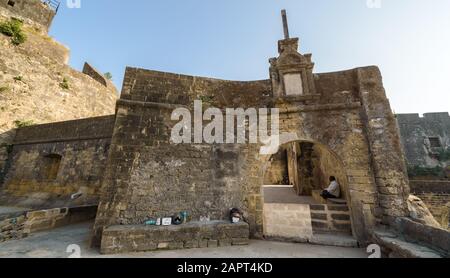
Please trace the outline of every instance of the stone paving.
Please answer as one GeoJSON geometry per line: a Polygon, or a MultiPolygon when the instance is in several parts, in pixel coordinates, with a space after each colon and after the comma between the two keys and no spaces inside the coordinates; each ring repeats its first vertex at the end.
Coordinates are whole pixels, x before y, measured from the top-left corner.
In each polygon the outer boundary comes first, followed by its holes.
{"type": "Polygon", "coordinates": [[[16,207],[12,207],[0,206],[0,215],[3,214],[15,213],[18,212],[25,211],[28,209],[24,208],[16,207]]]}
{"type": "Polygon", "coordinates": [[[218,248],[194,249],[123,254],[119,255],[101,255],[98,250],[88,248],[93,223],[83,223],[55,229],[51,231],[38,233],[19,241],[11,241],[0,244],[0,258],[67,258],[72,254],[66,252],[68,245],[77,244],[81,249],[81,257],[90,258],[98,257],[103,258],[123,257],[128,258],[242,258],[367,258],[368,256],[363,249],[356,248],[336,247],[313,245],[254,240],[250,241],[250,245],[246,246],[235,246],[218,248]]]}

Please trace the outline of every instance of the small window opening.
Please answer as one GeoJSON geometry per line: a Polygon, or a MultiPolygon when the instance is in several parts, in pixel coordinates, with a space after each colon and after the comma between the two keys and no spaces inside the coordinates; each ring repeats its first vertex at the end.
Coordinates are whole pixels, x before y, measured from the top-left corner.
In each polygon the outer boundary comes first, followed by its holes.
{"type": "Polygon", "coordinates": [[[15,1],[11,0],[9,0],[8,3],[9,6],[14,7],[15,3],[15,1]]]}
{"type": "Polygon", "coordinates": [[[62,156],[57,154],[51,154],[44,157],[44,178],[47,180],[56,180],[58,175],[59,170],[62,158],[62,156]]]}
{"type": "Polygon", "coordinates": [[[442,147],[442,145],[439,138],[437,137],[429,137],[430,145],[433,148],[438,148],[442,147]]]}

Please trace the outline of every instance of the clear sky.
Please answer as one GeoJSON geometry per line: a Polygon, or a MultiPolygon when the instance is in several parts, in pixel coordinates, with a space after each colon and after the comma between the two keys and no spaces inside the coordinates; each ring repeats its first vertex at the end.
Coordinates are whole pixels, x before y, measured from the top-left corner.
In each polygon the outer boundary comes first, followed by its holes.
{"type": "Polygon", "coordinates": [[[450,0],[372,0],[381,2],[381,8],[369,8],[366,0],[156,0],[81,0],[81,9],[70,9],[65,4],[66,0],[61,0],[63,4],[51,28],[51,35],[71,49],[71,65],[80,70],[85,60],[103,72],[111,72],[120,91],[125,67],[130,66],[163,71],[233,80],[255,80],[268,78],[268,58],[277,56],[277,41],[283,37],[280,9],[287,8],[291,37],[301,37],[301,53],[312,53],[317,73],[335,71],[370,65],[378,65],[382,71],[385,87],[395,113],[417,113],[450,111],[450,0]]]}

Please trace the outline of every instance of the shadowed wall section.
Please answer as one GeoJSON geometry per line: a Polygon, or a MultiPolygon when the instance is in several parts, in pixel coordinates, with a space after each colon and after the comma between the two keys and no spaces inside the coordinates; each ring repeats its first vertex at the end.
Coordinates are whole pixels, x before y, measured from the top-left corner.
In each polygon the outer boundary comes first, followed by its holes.
{"type": "Polygon", "coordinates": [[[26,207],[41,207],[45,208],[52,207],[97,204],[100,186],[105,166],[115,120],[114,116],[102,117],[34,126],[18,129],[10,154],[11,160],[2,193],[8,195],[1,198],[2,204],[22,205],[26,207]],[[71,195],[77,193],[83,194],[78,200],[71,200],[71,195]]]}

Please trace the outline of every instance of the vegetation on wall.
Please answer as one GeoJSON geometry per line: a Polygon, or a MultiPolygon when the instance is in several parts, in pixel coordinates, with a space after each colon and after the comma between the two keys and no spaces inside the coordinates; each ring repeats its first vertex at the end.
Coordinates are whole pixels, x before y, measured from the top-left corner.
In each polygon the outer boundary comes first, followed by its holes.
{"type": "Polygon", "coordinates": [[[17,120],[15,121],[14,122],[14,123],[16,127],[17,128],[21,128],[34,125],[34,122],[31,120],[21,121],[23,120],[17,120]]]}
{"type": "Polygon", "coordinates": [[[200,100],[205,104],[212,104],[212,103],[214,100],[214,96],[210,96],[202,95],[204,96],[199,96],[199,100],[200,100]]]}
{"type": "Polygon", "coordinates": [[[63,78],[63,80],[60,84],[60,87],[67,90],[70,89],[70,88],[67,78],[63,78]]]}
{"type": "Polygon", "coordinates": [[[442,151],[441,149],[437,155],[437,159],[441,162],[445,162],[450,160],[450,149],[442,149],[442,151]]]}
{"type": "Polygon", "coordinates": [[[11,20],[4,22],[0,23],[0,33],[1,33],[7,36],[11,37],[11,42],[15,45],[19,45],[25,42],[26,40],[26,36],[22,29],[23,23],[19,20],[15,19],[11,19],[11,20]]]}
{"type": "Polygon", "coordinates": [[[433,168],[424,167],[415,165],[417,166],[410,166],[408,167],[408,171],[409,177],[413,178],[418,177],[430,177],[445,178],[446,176],[445,170],[443,167],[437,166],[433,168]]]}
{"type": "Polygon", "coordinates": [[[5,86],[0,86],[0,93],[6,92],[9,88],[5,86]]]}
{"type": "Polygon", "coordinates": [[[112,80],[113,78],[112,74],[110,72],[106,72],[104,75],[105,78],[109,80],[112,80]]]}

